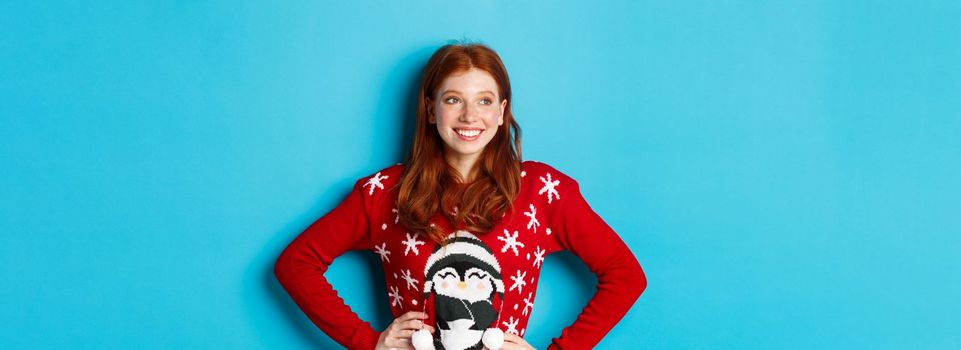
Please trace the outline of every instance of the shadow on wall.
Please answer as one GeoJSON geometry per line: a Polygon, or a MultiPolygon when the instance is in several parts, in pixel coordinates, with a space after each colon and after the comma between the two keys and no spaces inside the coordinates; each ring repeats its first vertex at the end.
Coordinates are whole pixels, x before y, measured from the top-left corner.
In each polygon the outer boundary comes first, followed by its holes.
{"type": "MultiPolygon", "coordinates": [[[[335,259],[325,274],[325,276],[338,293],[360,318],[370,323],[375,330],[382,330],[393,320],[389,307],[386,286],[380,261],[376,254],[366,251],[350,251],[335,259]]],[[[290,330],[302,339],[302,344],[308,344],[311,348],[326,349],[343,348],[322,332],[293,301],[275,278],[272,265],[264,269],[264,284],[289,322],[290,330]]]]}
{"type": "MultiPolygon", "coordinates": [[[[379,162],[387,155],[386,159],[395,159],[399,162],[403,161],[408,153],[416,126],[416,116],[418,97],[423,70],[432,53],[436,50],[439,46],[425,46],[400,59],[395,67],[385,78],[385,83],[381,90],[379,103],[375,111],[374,124],[378,126],[374,129],[370,147],[372,156],[371,162],[379,162]],[[385,140],[396,140],[396,148],[383,150],[385,140]]],[[[372,164],[372,171],[391,165],[394,163],[372,164]]]]}
{"type": "MultiPolygon", "coordinates": [[[[372,172],[403,160],[408,152],[415,127],[417,102],[423,68],[430,56],[439,46],[429,45],[413,51],[398,61],[385,78],[374,114],[368,118],[378,127],[374,129],[370,147],[372,156],[368,169],[358,170],[353,177],[341,180],[333,188],[343,189],[336,191],[327,188],[325,195],[337,194],[327,209],[314,208],[307,212],[325,214],[345,198],[355,180],[372,172]],[[394,149],[382,150],[385,140],[396,140],[394,149]],[[397,160],[389,163],[381,163],[384,158],[397,160]]],[[[367,321],[377,330],[383,329],[392,321],[382,267],[376,255],[363,251],[351,251],[335,259],[325,276],[338,293],[358,316],[367,321]]],[[[273,270],[275,259],[290,241],[319,216],[310,218],[306,225],[295,226],[284,230],[278,236],[287,237],[268,260],[271,264],[262,269],[263,284],[289,321],[290,327],[301,337],[302,343],[312,348],[332,349],[341,347],[317,328],[289,296],[276,279],[273,270]]]]}

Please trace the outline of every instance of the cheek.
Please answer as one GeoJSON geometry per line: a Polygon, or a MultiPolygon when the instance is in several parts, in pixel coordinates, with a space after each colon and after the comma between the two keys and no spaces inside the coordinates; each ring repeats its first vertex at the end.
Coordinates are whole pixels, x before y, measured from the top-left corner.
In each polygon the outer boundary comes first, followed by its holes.
{"type": "Polygon", "coordinates": [[[456,121],[460,112],[457,108],[451,107],[439,107],[435,109],[436,112],[435,117],[438,124],[444,124],[446,125],[456,121]]]}
{"type": "Polygon", "coordinates": [[[441,115],[437,121],[437,127],[440,132],[448,133],[452,132],[451,129],[452,126],[457,124],[457,116],[449,116],[441,115]]]}
{"type": "Polygon", "coordinates": [[[490,289],[489,286],[489,282],[483,279],[478,279],[474,278],[469,281],[469,285],[473,286],[474,288],[475,289],[481,292],[486,292],[490,289]]]}
{"type": "Polygon", "coordinates": [[[500,114],[498,110],[494,110],[484,116],[484,122],[486,126],[490,129],[495,129],[499,126],[498,123],[498,119],[500,118],[500,114]]]}

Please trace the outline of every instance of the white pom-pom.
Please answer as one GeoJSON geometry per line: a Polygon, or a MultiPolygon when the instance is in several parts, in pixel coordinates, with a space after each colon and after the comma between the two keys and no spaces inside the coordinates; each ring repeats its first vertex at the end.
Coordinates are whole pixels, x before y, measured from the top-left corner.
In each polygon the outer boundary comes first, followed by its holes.
{"type": "Polygon", "coordinates": [[[504,334],[502,330],[498,328],[488,328],[484,333],[482,337],[482,341],[485,347],[491,350],[499,350],[504,342],[504,334]]]}
{"type": "Polygon", "coordinates": [[[432,334],[426,329],[421,329],[414,332],[412,336],[412,344],[416,350],[435,350],[432,334]]]}

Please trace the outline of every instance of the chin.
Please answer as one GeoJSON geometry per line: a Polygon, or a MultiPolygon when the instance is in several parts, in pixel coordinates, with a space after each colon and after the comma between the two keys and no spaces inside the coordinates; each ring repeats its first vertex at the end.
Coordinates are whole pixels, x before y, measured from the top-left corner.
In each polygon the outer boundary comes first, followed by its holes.
{"type": "Polygon", "coordinates": [[[482,146],[481,148],[475,149],[454,149],[454,152],[460,155],[480,155],[484,148],[482,146]]]}
{"type": "Polygon", "coordinates": [[[476,150],[455,149],[457,148],[450,150],[452,151],[457,155],[463,156],[476,155],[474,154],[480,155],[481,151],[484,149],[476,150]]]}
{"type": "MultiPolygon", "coordinates": [[[[451,146],[451,144],[447,144],[448,151],[452,152],[459,155],[472,155],[481,153],[484,149],[489,143],[489,139],[488,141],[482,144],[470,145],[469,147],[465,147],[463,144],[455,143],[455,146],[451,146]]],[[[459,140],[454,141],[459,143],[459,140]]]]}

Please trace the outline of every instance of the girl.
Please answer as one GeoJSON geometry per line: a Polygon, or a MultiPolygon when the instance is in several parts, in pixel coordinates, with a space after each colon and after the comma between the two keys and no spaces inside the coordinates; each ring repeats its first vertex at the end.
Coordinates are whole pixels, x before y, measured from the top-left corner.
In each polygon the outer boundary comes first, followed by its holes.
{"type": "Polygon", "coordinates": [[[539,272],[546,255],[566,249],[579,257],[598,277],[597,291],[574,322],[551,341],[550,349],[585,349],[593,347],[624,315],[647,286],[646,277],[637,260],[618,235],[594,212],[580,193],[577,181],[546,163],[521,159],[520,129],[511,112],[511,89],[506,69],[497,54],[484,44],[447,44],[430,57],[421,79],[414,137],[405,160],[358,179],[346,199],[307,228],[281,254],[274,267],[277,278],[296,303],[319,328],[336,341],[349,349],[534,349],[523,339],[537,289],[539,272]],[[382,262],[394,321],[385,330],[377,331],[351,311],[323,276],[332,260],[348,250],[373,250],[382,262]]]}

